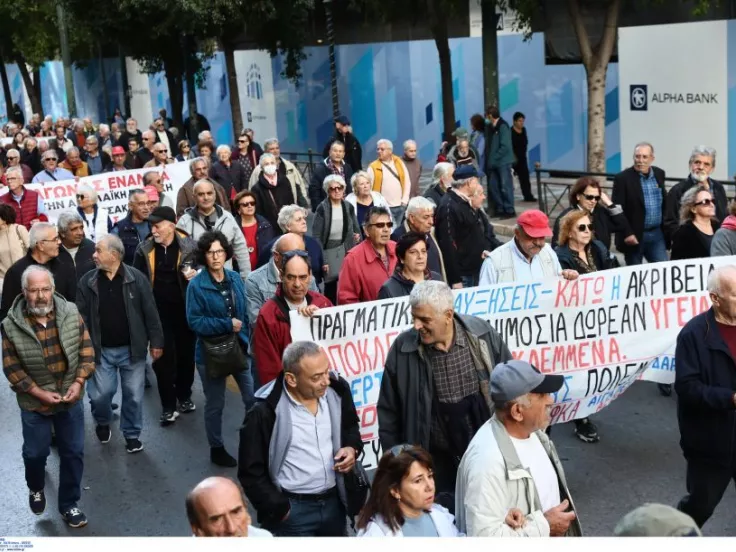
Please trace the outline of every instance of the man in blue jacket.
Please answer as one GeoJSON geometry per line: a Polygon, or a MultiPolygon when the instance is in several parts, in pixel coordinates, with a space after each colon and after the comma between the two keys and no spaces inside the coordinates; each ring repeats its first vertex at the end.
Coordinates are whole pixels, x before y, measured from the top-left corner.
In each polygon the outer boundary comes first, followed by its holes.
{"type": "Polygon", "coordinates": [[[678,396],[678,419],[681,437],[680,444],[687,462],[687,495],[678,503],[678,509],[691,516],[700,528],[710,518],[730,481],[736,476],[736,357],[736,266],[724,266],[713,271],[708,278],[707,288],[713,305],[711,309],[695,317],[684,326],[677,339],[675,389],[678,396]]]}
{"type": "Polygon", "coordinates": [[[512,174],[511,170],[515,160],[513,151],[511,131],[507,122],[502,119],[498,107],[490,106],[487,111],[486,120],[486,150],[485,155],[489,194],[492,203],[495,208],[495,216],[502,219],[516,217],[514,205],[514,195],[512,174]]]}

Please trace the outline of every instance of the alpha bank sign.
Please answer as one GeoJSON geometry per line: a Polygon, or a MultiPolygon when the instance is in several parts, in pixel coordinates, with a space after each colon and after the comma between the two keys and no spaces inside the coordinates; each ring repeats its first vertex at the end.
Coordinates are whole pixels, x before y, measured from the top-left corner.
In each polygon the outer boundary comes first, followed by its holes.
{"type": "Polygon", "coordinates": [[[697,92],[678,93],[660,92],[648,93],[648,85],[642,84],[630,85],[630,107],[631,111],[648,111],[650,104],[697,104],[704,105],[713,104],[718,105],[718,93],[697,92]]]}

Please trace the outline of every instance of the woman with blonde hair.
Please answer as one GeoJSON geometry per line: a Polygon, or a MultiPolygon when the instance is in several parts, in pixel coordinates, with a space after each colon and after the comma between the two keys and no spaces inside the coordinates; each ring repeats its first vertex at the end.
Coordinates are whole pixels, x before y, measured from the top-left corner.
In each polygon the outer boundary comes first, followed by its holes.
{"type": "Polygon", "coordinates": [[[715,219],[716,207],[710,190],[702,186],[698,186],[690,189],[684,194],[681,201],[680,216],[680,225],[673,235],[672,241],[671,260],[704,258],[710,256],[711,244],[715,234],[722,225],[715,219]]]}

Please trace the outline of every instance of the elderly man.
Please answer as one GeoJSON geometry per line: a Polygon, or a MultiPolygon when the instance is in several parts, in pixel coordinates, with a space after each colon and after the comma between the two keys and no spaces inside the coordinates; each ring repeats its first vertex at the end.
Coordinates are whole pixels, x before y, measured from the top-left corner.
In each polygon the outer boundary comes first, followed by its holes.
{"type": "Polygon", "coordinates": [[[246,499],[237,483],[226,477],[210,477],[200,482],[194,489],[188,493],[185,501],[188,520],[194,537],[273,537],[268,531],[252,526],[246,499]]]}
{"type": "Polygon", "coordinates": [[[67,138],[73,143],[75,147],[80,148],[80,149],[84,147],[87,134],[85,131],[85,125],[83,121],[79,119],[75,119],[73,123],[72,127],[67,133],[67,138]]]}
{"type": "Polygon", "coordinates": [[[153,295],[164,332],[164,352],[153,364],[153,369],[156,374],[162,409],[160,424],[165,427],[173,424],[181,413],[190,413],[197,409],[191,398],[194,373],[195,336],[187,324],[185,306],[187,283],[198,273],[194,268],[196,243],[184,232],[176,229],[175,214],[170,207],[156,207],[149,216],[148,221],[151,225],[151,235],[136,250],[133,266],[147,276],[153,288],[153,295]]]}
{"type": "MultiPolygon", "coordinates": [[[[21,153],[16,149],[11,149],[6,152],[7,165],[6,170],[11,167],[18,167],[22,170],[23,182],[30,183],[33,177],[32,169],[27,165],[21,163],[21,153]]],[[[4,173],[0,180],[1,184],[7,185],[5,175],[4,173]]]]}
{"type": "Polygon", "coordinates": [[[728,214],[728,201],[724,186],[719,182],[711,178],[711,174],[715,170],[716,162],[716,149],[705,146],[697,146],[692,151],[689,162],[690,173],[688,177],[671,188],[666,196],[663,225],[666,238],[670,241],[680,225],[680,210],[682,197],[690,189],[697,186],[702,186],[710,191],[715,205],[717,220],[723,221],[728,214]]]}
{"type": "MultiPolygon", "coordinates": [[[[196,205],[196,202],[193,190],[194,183],[208,177],[209,163],[206,158],[198,157],[190,161],[189,166],[191,177],[179,190],[177,194],[176,209],[176,216],[180,217],[184,214],[185,210],[196,205]]],[[[215,182],[216,194],[216,203],[225,210],[231,212],[230,200],[222,186],[215,182]]]]}
{"type": "Polygon", "coordinates": [[[66,155],[66,152],[75,145],[73,141],[66,136],[66,128],[61,124],[57,123],[54,129],[54,138],[49,141],[50,149],[55,150],[59,159],[63,161],[66,155]]]}
{"type": "Polygon", "coordinates": [[[86,138],[86,142],[84,150],[83,160],[87,163],[90,176],[91,175],[96,175],[105,172],[106,168],[111,165],[111,158],[106,152],[100,151],[98,138],[94,135],[91,135],[86,138]]]}
{"type": "Polygon", "coordinates": [[[46,222],[39,222],[32,227],[29,233],[29,245],[28,252],[8,269],[4,278],[2,293],[2,301],[0,307],[0,320],[4,319],[10,310],[14,300],[22,291],[21,275],[30,265],[39,265],[45,267],[53,274],[55,281],[55,291],[69,301],[74,301],[76,297],[77,278],[74,266],[59,259],[60,247],[60,240],[58,230],[53,224],[46,222]]]}
{"type": "MultiPolygon", "coordinates": [[[[264,152],[273,155],[276,161],[277,171],[279,175],[284,176],[288,179],[291,185],[294,195],[295,202],[302,207],[308,207],[307,199],[308,195],[305,182],[300,172],[293,163],[280,157],[280,147],[278,139],[273,138],[268,140],[264,144],[264,152]]],[[[263,168],[259,158],[259,166],[254,169],[249,181],[249,189],[252,189],[262,172],[263,168]]]]}
{"type": "Polygon", "coordinates": [[[432,185],[424,192],[424,197],[433,201],[437,209],[443,198],[452,184],[455,167],[451,163],[445,162],[440,162],[435,165],[432,172],[432,185]]]}
{"type": "MultiPolygon", "coordinates": [[[[153,158],[146,162],[143,166],[143,168],[152,168],[164,166],[175,161],[169,156],[169,150],[165,144],[160,142],[154,144],[151,148],[153,154],[153,158]]],[[[144,133],[144,141],[148,137],[144,133]]]]}
{"type": "Polygon", "coordinates": [[[325,179],[328,175],[335,174],[343,177],[346,184],[346,188],[344,193],[344,197],[353,192],[350,183],[353,173],[351,166],[345,160],[345,146],[342,142],[335,140],[330,145],[328,156],[321,162],[315,165],[312,174],[309,187],[309,195],[312,206],[313,213],[319,204],[327,197],[323,184],[325,179]]]}
{"type": "Polygon", "coordinates": [[[238,479],[257,511],[259,523],[277,536],[345,536],[347,497],[344,474],[350,472],[363,449],[358,418],[348,382],[331,372],[327,355],[316,343],[303,341],[290,344],[283,353],[283,370],[273,382],[259,391],[259,399],[247,414],[240,436],[238,479]]]}
{"type": "Polygon", "coordinates": [[[422,164],[417,155],[417,143],[413,140],[406,140],[403,145],[403,152],[402,160],[408,171],[411,183],[410,196],[412,198],[417,196],[421,193],[419,188],[422,169],[422,164]]]}
{"type": "Polygon", "coordinates": [[[378,158],[369,165],[367,172],[372,184],[372,190],[381,194],[386,200],[391,210],[392,217],[398,224],[402,221],[405,209],[410,197],[411,185],[409,172],[402,159],[393,154],[393,145],[391,141],[381,138],[377,143],[377,150],[378,158]]]}
{"type": "Polygon", "coordinates": [[[11,167],[5,172],[5,177],[8,188],[7,192],[0,196],[0,202],[4,203],[12,207],[16,214],[16,223],[23,225],[30,230],[32,225],[40,221],[47,221],[46,209],[42,195],[37,191],[25,188],[23,173],[20,167],[11,167]]]}
{"type": "Polygon", "coordinates": [[[127,151],[129,150],[129,143],[131,139],[135,140],[138,147],[142,147],[142,133],[137,127],[137,121],[133,117],[126,120],[126,128],[121,134],[118,143],[121,146],[127,151]]]}
{"type": "Polygon", "coordinates": [[[93,379],[94,385],[90,387],[91,412],[96,424],[96,436],[101,443],[106,444],[111,440],[112,400],[117,390],[119,376],[122,389],[122,401],[120,425],[128,454],[143,451],[140,435],[143,427],[143,398],[148,346],[153,360],[160,358],[164,344],[163,332],[149,281],[139,270],[123,264],[124,247],[119,237],[108,234],[95,245],[94,259],[97,269],[89,272],[80,281],[77,291],[76,305],[85,322],[94,348],[96,367],[93,379]]]}
{"type": "Polygon", "coordinates": [[[163,144],[170,154],[171,159],[172,158],[179,154],[177,143],[168,126],[166,126],[164,117],[158,117],[153,123],[155,138],[155,142],[163,144]]]}
{"type": "Polygon", "coordinates": [[[395,250],[396,244],[390,238],[393,225],[391,214],[385,207],[370,207],[363,225],[366,239],[348,252],[343,263],[338,284],[338,304],[343,305],[377,300],[380,289],[384,282],[390,278],[394,271],[398,261],[395,250]]]}
{"type": "Polygon", "coordinates": [[[111,135],[111,131],[109,126],[107,124],[101,123],[98,128],[97,136],[98,140],[98,145],[100,150],[104,150],[106,148],[113,148],[116,142],[111,135]]]}
{"type": "Polygon", "coordinates": [[[455,313],[452,290],[444,282],[424,281],[415,285],[410,294],[409,301],[414,327],[402,332],[393,343],[387,357],[377,405],[380,443],[385,452],[397,444],[410,443],[422,446],[433,456],[436,493],[443,496],[443,504],[452,508],[454,501],[448,499],[454,492],[458,462],[476,432],[491,415],[491,401],[488,386],[489,378],[495,364],[511,359],[511,354],[499,335],[488,322],[476,317],[455,313]]]}
{"type": "Polygon", "coordinates": [[[550,421],[549,411],[554,401],[552,395],[561,389],[565,378],[561,375],[544,375],[529,363],[518,360],[508,360],[497,365],[490,376],[490,396],[495,407],[495,415],[479,429],[463,456],[458,472],[455,509],[457,526],[460,531],[474,537],[547,536],[582,536],[582,531],[574,507],[561,462],[554,446],[544,432],[550,421]],[[519,526],[512,528],[504,520],[511,509],[519,510],[523,517],[519,526]]]}
{"type": "Polygon", "coordinates": [[[358,140],[355,136],[348,117],[344,115],[340,115],[335,118],[335,126],[336,132],[328,141],[323,150],[323,157],[328,157],[330,149],[333,143],[337,141],[343,144],[345,148],[345,161],[351,168],[352,174],[362,170],[362,147],[358,140]]]}
{"type": "Polygon", "coordinates": [[[281,255],[279,268],[280,282],[273,297],[264,304],[258,315],[255,326],[253,350],[260,384],[264,385],[275,379],[281,370],[280,361],[285,349],[291,342],[290,310],[295,310],[305,316],[312,316],[318,309],[333,306],[329,299],[320,293],[309,290],[312,274],[309,256],[304,251],[298,250],[288,251],[281,255]]]}
{"type": "Polygon", "coordinates": [[[67,264],[73,267],[78,281],[88,272],[96,267],[93,258],[95,245],[93,241],[85,237],[85,224],[83,219],[76,211],[65,211],[60,214],[57,220],[57,227],[62,246],[59,250],[59,261],[67,264]]]}
{"type": "Polygon", "coordinates": [[[126,153],[123,147],[116,145],[111,149],[112,157],[112,163],[106,167],[105,172],[113,172],[130,170],[132,166],[128,165],[126,153]]]}
{"type": "Polygon", "coordinates": [[[80,149],[75,146],[69,149],[66,153],[66,159],[59,164],[60,168],[67,170],[76,178],[90,176],[89,166],[81,158],[80,149]]]}
{"type": "Polygon", "coordinates": [[[469,137],[463,137],[458,139],[456,145],[451,148],[447,157],[448,161],[457,167],[465,165],[471,165],[480,174],[482,174],[482,169],[479,162],[477,152],[471,147],[469,137]]]}
{"type": "Polygon", "coordinates": [[[147,219],[151,210],[148,205],[148,198],[146,192],[140,189],[134,189],[129,192],[128,208],[128,212],[125,218],[119,220],[112,229],[112,233],[119,236],[125,248],[123,261],[125,264],[132,265],[137,247],[150,235],[150,224],[147,219]]]}
{"type": "Polygon", "coordinates": [[[634,165],[616,175],[613,182],[612,203],[621,206],[627,224],[625,230],[616,234],[616,248],[624,254],[626,265],[641,264],[644,259],[651,263],[667,261],[668,240],[665,234],[663,224],[667,194],[665,186],[665,171],[652,165],[655,159],[653,145],[643,142],[635,145],[633,157],[634,165]]]}
{"type": "MultiPolygon", "coordinates": [[[[251,269],[249,251],[242,230],[230,213],[215,203],[215,184],[210,180],[205,178],[196,182],[193,188],[194,195],[196,199],[196,206],[188,208],[180,218],[177,224],[177,228],[187,233],[194,241],[198,240],[206,231],[217,230],[224,234],[233,248],[234,254],[234,259],[237,263],[237,268],[244,282],[251,269]]],[[[226,264],[227,269],[232,269],[233,261],[229,260],[226,264]]]]}
{"type": "Polygon", "coordinates": [[[407,207],[406,216],[403,223],[392,233],[391,238],[394,242],[398,242],[401,237],[407,232],[411,231],[420,233],[426,235],[427,259],[427,268],[431,271],[438,273],[442,276],[443,281],[447,281],[443,257],[435,236],[434,225],[434,221],[435,203],[425,197],[419,196],[411,199],[407,207]]]}
{"type": "Polygon", "coordinates": [[[57,150],[53,149],[49,149],[42,154],[42,164],[44,169],[33,177],[32,183],[41,183],[61,181],[74,179],[74,175],[68,170],[57,165],[58,164],[59,156],[57,150]]]}
{"type": "Polygon", "coordinates": [[[148,171],[143,176],[143,183],[145,188],[152,187],[155,189],[158,197],[156,206],[165,206],[174,209],[174,202],[172,198],[166,194],[163,182],[163,173],[156,171],[148,171]]]}
{"type": "Polygon", "coordinates": [[[58,509],[67,525],[75,529],[87,524],[87,516],[78,508],[84,465],[84,410],[82,401],[85,382],[94,372],[94,351],[87,331],[74,303],[56,294],[53,275],[44,267],[30,265],[21,275],[23,293],[13,302],[12,309],[2,323],[3,371],[15,393],[20,408],[23,431],[23,455],[26,482],[29,490],[29,507],[34,514],[41,515],[46,507],[45,487],[47,459],[49,455],[53,428],[55,427],[59,458],[58,509]]]}
{"type": "Polygon", "coordinates": [[[489,194],[496,211],[495,215],[500,218],[515,218],[513,179],[511,171],[514,159],[510,128],[507,122],[502,118],[498,106],[490,106],[487,111],[487,115],[490,119],[490,123],[486,125],[485,152],[486,165],[485,172],[488,177],[489,194]]]}
{"type": "Polygon", "coordinates": [[[227,197],[232,199],[238,193],[248,188],[248,183],[246,179],[245,171],[241,163],[231,161],[232,150],[228,145],[219,145],[216,150],[217,161],[212,166],[209,171],[209,177],[213,180],[221,185],[224,190],[227,197]]]}
{"type": "Polygon", "coordinates": [[[736,407],[736,290],[736,266],[723,266],[711,272],[708,278],[707,288],[712,304],[711,309],[693,318],[683,327],[678,336],[675,354],[675,388],[678,399],[677,405],[681,447],[687,463],[686,495],[677,506],[679,510],[691,516],[701,528],[710,517],[736,472],[736,458],[733,453],[736,440],[736,427],[734,423],[734,411],[736,407]]]}
{"type": "Polygon", "coordinates": [[[136,151],[134,165],[135,168],[144,168],[148,162],[154,160],[154,156],[155,136],[153,132],[148,130],[143,132],[141,137],[142,143],[142,147],[136,151]]]}

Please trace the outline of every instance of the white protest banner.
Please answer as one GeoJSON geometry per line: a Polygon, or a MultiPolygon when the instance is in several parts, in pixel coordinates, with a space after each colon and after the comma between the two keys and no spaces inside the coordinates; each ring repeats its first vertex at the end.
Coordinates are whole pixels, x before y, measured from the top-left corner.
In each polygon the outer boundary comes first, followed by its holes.
{"type": "Polygon", "coordinates": [[[181,187],[191,176],[189,168],[189,162],[177,162],[162,167],[103,173],[98,175],[80,178],[78,182],[74,180],[54,181],[41,184],[26,184],[27,188],[37,190],[42,194],[49,219],[55,221],[60,213],[77,207],[75,193],[78,186],[84,184],[91,186],[97,191],[99,205],[109,210],[113,223],[127,214],[128,206],[128,194],[131,189],[143,188],[143,175],[150,171],[162,172],[165,193],[175,202],[177,193],[181,187]]]}
{"type": "MultiPolygon", "coordinates": [[[[499,332],[515,358],[528,361],[544,373],[565,375],[565,384],[556,395],[551,414],[553,423],[563,423],[599,412],[638,379],[666,383],[674,382],[674,356],[676,340],[680,328],[695,316],[711,307],[706,287],[708,273],[715,267],[736,263],[736,256],[703,259],[639,265],[585,275],[575,281],[551,280],[520,284],[505,284],[455,290],[455,312],[484,318],[499,332]]],[[[361,434],[366,445],[363,465],[375,468],[380,453],[376,407],[385,360],[394,338],[412,326],[408,297],[373,302],[323,309],[310,319],[291,312],[292,339],[318,342],[326,352],[332,368],[349,382],[361,425],[361,434]]]]}

